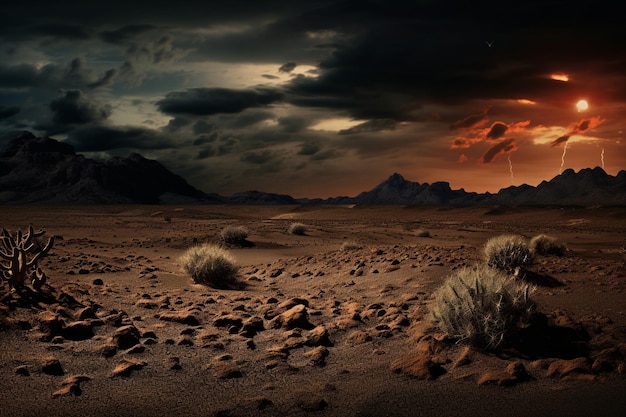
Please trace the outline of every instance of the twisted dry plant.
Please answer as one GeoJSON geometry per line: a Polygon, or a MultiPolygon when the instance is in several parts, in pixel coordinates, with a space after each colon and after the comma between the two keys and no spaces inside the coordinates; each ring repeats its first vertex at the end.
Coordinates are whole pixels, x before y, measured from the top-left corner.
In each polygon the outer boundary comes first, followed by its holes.
{"type": "Polygon", "coordinates": [[[44,235],[45,231],[41,230],[36,233],[31,225],[25,234],[20,229],[13,235],[3,228],[0,237],[0,278],[8,282],[9,288],[17,290],[22,289],[29,278],[33,289],[38,291],[47,279],[46,275],[38,265],[38,261],[48,253],[52,247],[54,242],[54,237],[50,237],[47,243],[42,247],[38,243],[36,239],[44,235]]]}

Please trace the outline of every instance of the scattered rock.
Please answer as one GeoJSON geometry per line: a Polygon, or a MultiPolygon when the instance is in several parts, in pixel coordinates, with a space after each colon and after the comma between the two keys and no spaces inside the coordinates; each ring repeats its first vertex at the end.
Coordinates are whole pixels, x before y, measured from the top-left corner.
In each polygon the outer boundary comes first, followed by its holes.
{"type": "Polygon", "coordinates": [[[307,333],[305,345],[310,346],[324,346],[329,347],[334,346],[330,339],[328,330],[322,325],[316,327],[307,333]]]}
{"type": "Polygon", "coordinates": [[[91,322],[86,320],[82,320],[80,321],[76,321],[69,324],[62,329],[62,336],[67,339],[77,341],[91,339],[94,335],[93,326],[91,322]]]}
{"type": "Polygon", "coordinates": [[[403,374],[422,380],[433,380],[446,373],[446,370],[438,363],[434,362],[430,356],[421,353],[417,353],[396,360],[392,363],[391,367],[394,372],[403,374]]]}
{"type": "Polygon", "coordinates": [[[60,362],[58,359],[50,357],[45,359],[42,368],[42,372],[49,375],[58,376],[64,375],[64,371],[60,362]]]}
{"type": "Polygon", "coordinates": [[[23,376],[30,376],[30,373],[26,365],[21,365],[15,368],[15,374],[23,376]]]}
{"type": "Polygon", "coordinates": [[[314,327],[308,320],[308,314],[307,307],[303,304],[299,304],[295,306],[277,316],[272,319],[271,324],[273,328],[282,328],[291,329],[295,328],[310,329],[314,327]]]}
{"type": "Polygon", "coordinates": [[[373,340],[372,336],[367,333],[367,332],[360,330],[355,330],[349,334],[348,339],[349,343],[352,345],[356,345],[365,343],[373,340]]]}
{"type": "Polygon", "coordinates": [[[52,398],[57,398],[63,396],[79,396],[82,394],[82,390],[79,385],[80,384],[69,384],[58,390],[52,393],[52,398]]]}
{"type": "Polygon", "coordinates": [[[117,351],[117,345],[115,344],[108,344],[103,346],[99,349],[100,353],[103,357],[108,358],[116,355],[117,351]]]}
{"type": "Polygon", "coordinates": [[[200,322],[196,316],[192,313],[188,311],[169,311],[158,314],[158,318],[161,320],[166,321],[171,321],[189,325],[192,326],[196,326],[200,325],[200,322]]]}
{"type": "Polygon", "coordinates": [[[182,368],[181,364],[180,363],[180,359],[177,357],[168,357],[166,361],[166,366],[167,366],[172,370],[181,370],[182,368]]]}
{"type": "Polygon", "coordinates": [[[498,386],[512,386],[518,383],[534,379],[527,372],[524,366],[521,362],[513,362],[508,365],[504,371],[491,371],[486,373],[479,379],[478,384],[481,385],[485,385],[494,384],[498,386]]]}
{"type": "Polygon", "coordinates": [[[574,374],[591,374],[591,366],[588,358],[582,357],[571,359],[572,360],[557,359],[550,364],[547,371],[547,376],[558,378],[562,378],[574,374]]]}
{"type": "Polygon", "coordinates": [[[324,346],[318,346],[303,355],[310,359],[313,365],[321,367],[325,366],[325,359],[329,354],[329,350],[324,346]]]}
{"type": "Polygon", "coordinates": [[[300,409],[304,411],[310,412],[321,411],[326,408],[328,404],[324,398],[320,394],[316,392],[306,391],[299,391],[295,393],[295,405],[300,409]]]}
{"type": "Polygon", "coordinates": [[[243,376],[242,372],[236,364],[232,362],[228,361],[226,362],[222,362],[218,363],[213,366],[214,372],[215,377],[219,379],[226,379],[239,378],[243,376]]]}
{"type": "Polygon", "coordinates": [[[140,361],[136,361],[124,359],[125,360],[120,361],[117,365],[112,372],[112,377],[122,376],[126,377],[131,375],[132,371],[139,370],[146,366],[148,362],[140,361]]]}
{"type": "Polygon", "coordinates": [[[114,344],[120,349],[128,349],[140,343],[140,333],[138,329],[133,325],[128,325],[117,328],[112,338],[114,344]]]}

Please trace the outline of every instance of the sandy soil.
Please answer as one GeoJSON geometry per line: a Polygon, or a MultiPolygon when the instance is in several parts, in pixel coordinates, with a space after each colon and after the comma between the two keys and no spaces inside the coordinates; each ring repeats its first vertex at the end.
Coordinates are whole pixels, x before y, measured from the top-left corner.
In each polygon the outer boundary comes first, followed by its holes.
{"type": "Polygon", "coordinates": [[[13,294],[4,283],[0,288],[0,417],[19,416],[404,416],[626,416],[626,272],[622,248],[626,241],[626,208],[390,207],[109,206],[105,207],[0,207],[1,226],[11,230],[24,229],[31,224],[57,237],[51,253],[39,262],[49,278],[42,295],[13,294]],[[496,354],[482,353],[449,340],[429,323],[428,310],[434,290],[456,269],[483,261],[482,246],[490,237],[516,232],[529,238],[542,233],[555,237],[569,247],[565,256],[537,257],[529,269],[537,287],[534,297],[547,322],[534,342],[496,354]],[[218,242],[220,231],[227,226],[246,226],[250,232],[247,247],[228,247],[240,266],[239,277],[246,287],[236,290],[218,290],[195,284],[177,262],[185,249],[198,242],[218,242]],[[304,237],[286,233],[292,222],[303,222],[309,230],[304,237]],[[345,241],[358,243],[361,249],[340,250],[345,241]],[[431,237],[419,237],[419,231],[427,231],[431,237]]]}

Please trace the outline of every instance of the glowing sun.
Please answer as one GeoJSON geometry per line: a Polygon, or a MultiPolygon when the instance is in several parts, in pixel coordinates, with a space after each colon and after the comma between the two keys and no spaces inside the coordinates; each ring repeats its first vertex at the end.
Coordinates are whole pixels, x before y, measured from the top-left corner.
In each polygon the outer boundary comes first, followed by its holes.
{"type": "Polygon", "coordinates": [[[576,104],[576,106],[579,112],[587,110],[589,106],[587,101],[585,100],[579,100],[576,104]]]}

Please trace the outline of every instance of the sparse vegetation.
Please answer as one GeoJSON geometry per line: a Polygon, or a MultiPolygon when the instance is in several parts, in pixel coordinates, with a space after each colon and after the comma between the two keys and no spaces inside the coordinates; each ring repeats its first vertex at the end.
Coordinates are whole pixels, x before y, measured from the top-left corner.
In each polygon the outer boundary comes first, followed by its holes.
{"type": "Polygon", "coordinates": [[[288,229],[288,233],[296,235],[305,235],[307,230],[307,228],[305,224],[299,223],[296,222],[291,224],[288,229]]]}
{"type": "Polygon", "coordinates": [[[184,271],[189,274],[196,283],[202,284],[217,288],[228,288],[237,283],[236,279],[238,268],[233,257],[224,249],[216,245],[206,243],[201,245],[191,247],[180,257],[179,261],[184,271]]]}
{"type": "Polygon", "coordinates": [[[566,251],[566,246],[555,238],[542,234],[535,236],[531,239],[529,244],[529,248],[532,253],[545,256],[550,255],[563,256],[566,251]]]}
{"type": "Polygon", "coordinates": [[[517,267],[521,267],[529,263],[532,258],[531,252],[525,238],[519,235],[502,235],[492,238],[487,241],[484,247],[484,251],[486,258],[487,265],[510,273],[517,267]]]}
{"type": "Polygon", "coordinates": [[[415,235],[418,237],[424,238],[428,238],[431,237],[430,232],[426,230],[422,229],[419,229],[415,231],[415,235]]]}
{"type": "Polygon", "coordinates": [[[9,263],[0,262],[0,277],[8,282],[10,288],[19,289],[23,287],[28,279],[35,290],[39,290],[46,281],[48,276],[38,267],[38,261],[48,254],[54,243],[54,236],[48,239],[47,243],[43,244],[42,236],[46,233],[43,231],[35,232],[31,225],[25,234],[20,230],[13,234],[3,228],[0,237],[0,258],[9,263]]]}
{"type": "Polygon", "coordinates": [[[486,350],[496,350],[509,342],[521,322],[526,321],[536,308],[535,304],[530,297],[533,287],[520,283],[502,272],[483,264],[472,268],[461,269],[447,279],[443,285],[436,291],[434,304],[431,308],[431,314],[435,323],[452,338],[468,342],[475,347],[486,350]]]}
{"type": "Polygon", "coordinates": [[[343,242],[340,248],[341,251],[348,251],[362,249],[362,245],[361,245],[354,241],[349,240],[343,242]]]}
{"type": "Polygon", "coordinates": [[[228,244],[238,244],[240,245],[245,243],[248,236],[249,232],[247,228],[242,226],[226,226],[221,232],[221,237],[224,242],[228,244]]]}

